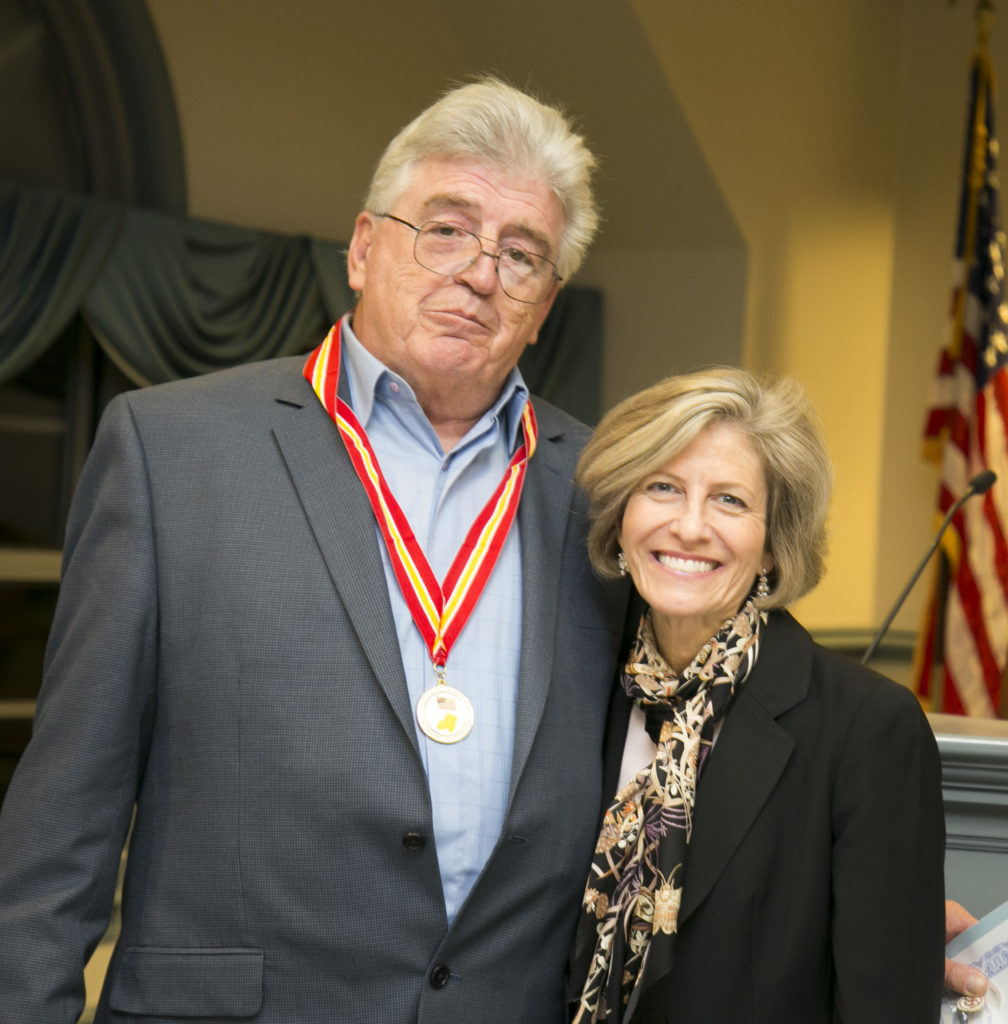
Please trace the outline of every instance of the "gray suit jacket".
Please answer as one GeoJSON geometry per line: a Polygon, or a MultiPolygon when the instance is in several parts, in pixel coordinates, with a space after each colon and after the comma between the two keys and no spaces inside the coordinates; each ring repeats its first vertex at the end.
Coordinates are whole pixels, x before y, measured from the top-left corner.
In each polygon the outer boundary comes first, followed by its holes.
{"type": "Polygon", "coordinates": [[[10,788],[0,825],[0,1019],[7,1024],[59,1024],[75,1019],[83,999],[82,965],[107,924],[122,847],[136,806],[123,900],[122,928],[97,1017],[98,1022],[247,1021],[274,1024],[561,1021],[564,969],[600,810],[604,721],[625,609],[626,591],[596,582],[584,558],[585,508],[570,479],[588,430],[546,404],[536,403],[541,440],[527,474],[519,515],[523,563],[523,639],[510,803],[498,846],[451,928],[446,923],[429,798],[370,508],[333,425],[300,373],[302,360],[293,357],[123,395],[109,406],[80,484],[69,523],[63,577],[33,738],[10,788]]]}

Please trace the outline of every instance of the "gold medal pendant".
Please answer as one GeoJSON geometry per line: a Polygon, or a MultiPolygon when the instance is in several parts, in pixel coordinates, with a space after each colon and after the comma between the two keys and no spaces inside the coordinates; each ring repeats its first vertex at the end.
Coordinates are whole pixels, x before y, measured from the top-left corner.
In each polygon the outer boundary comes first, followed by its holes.
{"type": "Polygon", "coordinates": [[[474,725],[474,711],[470,702],[462,692],[446,684],[442,679],[437,684],[424,692],[418,700],[416,710],[417,721],[424,734],[436,742],[447,744],[459,742],[468,735],[474,725]]]}

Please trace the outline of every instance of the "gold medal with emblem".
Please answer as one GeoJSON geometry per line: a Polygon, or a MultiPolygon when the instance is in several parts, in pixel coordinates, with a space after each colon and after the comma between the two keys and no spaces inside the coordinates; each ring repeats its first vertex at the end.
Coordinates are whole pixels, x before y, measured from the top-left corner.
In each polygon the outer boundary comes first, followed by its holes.
{"type": "Polygon", "coordinates": [[[449,744],[460,741],[468,735],[474,725],[474,710],[468,698],[460,691],[446,684],[442,678],[437,684],[424,692],[417,702],[416,715],[419,726],[425,735],[436,742],[449,744]]]}

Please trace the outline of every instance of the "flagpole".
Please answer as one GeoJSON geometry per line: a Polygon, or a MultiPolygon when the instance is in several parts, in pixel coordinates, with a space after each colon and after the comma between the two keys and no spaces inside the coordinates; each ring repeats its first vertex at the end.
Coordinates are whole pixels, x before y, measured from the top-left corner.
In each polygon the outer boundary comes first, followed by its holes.
{"type": "Polygon", "coordinates": [[[979,48],[986,49],[989,36],[995,16],[993,0],[978,0],[976,15],[978,34],[978,40],[979,48]]]}

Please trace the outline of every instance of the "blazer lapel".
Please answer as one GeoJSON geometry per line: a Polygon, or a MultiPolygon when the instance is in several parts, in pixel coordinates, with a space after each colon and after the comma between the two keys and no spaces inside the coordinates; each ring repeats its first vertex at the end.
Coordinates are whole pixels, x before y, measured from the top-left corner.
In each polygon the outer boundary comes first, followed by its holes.
{"type": "Polygon", "coordinates": [[[522,576],[522,637],[510,792],[514,794],[541,720],[553,672],[554,646],[553,638],[560,585],[560,566],[573,491],[573,466],[558,445],[559,431],[549,435],[548,417],[536,409],[541,421],[538,448],[528,465],[518,513],[521,544],[522,576]]]}
{"type": "Polygon", "coordinates": [[[807,693],[811,654],[807,633],[786,613],[772,613],[753,673],[724,719],[724,726],[704,769],[698,787],[694,833],[689,850],[687,873],[679,919],[681,924],[700,905],[717,880],[776,785],[790,757],[795,741],[774,720],[803,699],[807,693]]]}
{"type": "Polygon", "coordinates": [[[318,544],[319,551],[374,673],[415,748],[416,738],[413,717],[394,624],[372,510],[332,420],[302,377],[277,392],[277,402],[288,408],[275,417],[274,435],[318,544]]]}

